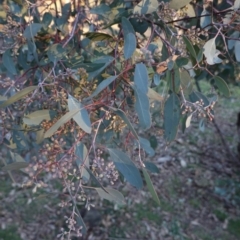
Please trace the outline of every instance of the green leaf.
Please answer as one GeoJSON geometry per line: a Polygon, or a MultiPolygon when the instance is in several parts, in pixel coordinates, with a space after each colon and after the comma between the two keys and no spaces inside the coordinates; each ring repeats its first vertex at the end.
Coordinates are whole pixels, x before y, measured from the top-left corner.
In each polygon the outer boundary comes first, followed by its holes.
{"type": "Polygon", "coordinates": [[[76,161],[78,167],[81,168],[81,164],[82,166],[84,163],[84,167],[81,170],[81,177],[83,177],[85,181],[88,181],[90,177],[89,173],[88,172],[85,168],[85,166],[89,168],[89,162],[88,151],[85,145],[81,142],[79,142],[75,147],[75,154],[77,158],[76,161]]]}
{"type": "Polygon", "coordinates": [[[97,87],[94,92],[93,92],[89,98],[92,98],[96,96],[108,86],[119,76],[111,76],[101,82],[97,87]]]}
{"type": "Polygon", "coordinates": [[[11,50],[9,49],[7,50],[3,53],[3,55],[2,59],[4,67],[8,70],[8,72],[14,75],[18,74],[17,73],[15,65],[11,55],[11,50]]]}
{"type": "Polygon", "coordinates": [[[160,201],[156,192],[154,188],[153,184],[147,171],[145,168],[142,168],[143,173],[145,180],[147,184],[147,186],[152,196],[154,201],[159,205],[160,205],[160,201]]]}
{"type": "Polygon", "coordinates": [[[136,49],[136,38],[134,34],[130,33],[126,34],[128,35],[124,35],[124,54],[125,60],[129,59],[132,56],[136,49]]]}
{"type": "Polygon", "coordinates": [[[121,192],[118,191],[112,188],[108,187],[104,189],[108,192],[103,191],[101,188],[95,188],[101,198],[106,199],[110,201],[114,202],[120,205],[124,205],[126,204],[125,201],[124,197],[121,192]]]}
{"type": "Polygon", "coordinates": [[[191,93],[193,89],[193,85],[192,80],[187,70],[184,70],[180,71],[180,80],[181,86],[185,95],[187,95],[191,94],[191,93]]]}
{"type": "Polygon", "coordinates": [[[66,55],[66,51],[62,46],[61,44],[54,44],[50,46],[47,53],[49,59],[54,63],[55,63],[60,60],[64,58],[66,55]]]}
{"type": "Polygon", "coordinates": [[[180,78],[179,67],[174,62],[174,67],[172,71],[170,71],[170,77],[168,78],[168,82],[170,90],[176,93],[178,93],[180,89],[180,78]]]}
{"type": "Polygon", "coordinates": [[[184,57],[178,57],[175,62],[176,62],[176,63],[179,68],[185,66],[183,65],[187,65],[189,60],[188,58],[184,57]]]}
{"type": "Polygon", "coordinates": [[[134,86],[134,91],[136,100],[135,105],[135,109],[138,115],[140,126],[145,130],[150,128],[151,127],[151,123],[150,106],[149,100],[148,95],[139,90],[137,86],[134,86]]]}
{"type": "Polygon", "coordinates": [[[25,168],[29,165],[19,154],[15,153],[14,153],[10,151],[10,153],[11,157],[14,162],[7,165],[2,168],[2,170],[6,171],[17,170],[22,169],[20,168],[25,168]]]}
{"type": "Polygon", "coordinates": [[[143,15],[144,14],[149,14],[154,12],[157,11],[159,3],[157,0],[142,0],[142,2],[141,0],[139,4],[134,7],[133,12],[135,14],[143,15]]]}
{"type": "Polygon", "coordinates": [[[203,58],[203,54],[204,50],[205,49],[201,48],[198,53],[197,57],[196,61],[197,59],[197,62],[201,62],[203,58]]]}
{"type": "Polygon", "coordinates": [[[235,47],[236,40],[235,39],[239,38],[239,36],[240,32],[238,31],[234,31],[229,37],[230,39],[228,41],[228,48],[229,50],[233,49],[234,45],[235,47]],[[232,38],[234,39],[231,39],[232,38]]]}
{"type": "Polygon", "coordinates": [[[128,182],[139,189],[142,188],[143,184],[142,179],[140,173],[138,169],[135,165],[126,154],[119,150],[115,149],[108,148],[109,154],[110,152],[111,159],[114,163],[116,167],[122,174],[128,182]]]}
{"type": "Polygon", "coordinates": [[[122,26],[124,37],[125,39],[125,35],[126,37],[129,33],[133,33],[131,34],[135,35],[135,33],[134,29],[132,25],[128,19],[124,17],[122,17],[122,22],[121,20],[122,26]]]}
{"type": "Polygon", "coordinates": [[[190,0],[171,0],[169,3],[169,7],[173,9],[178,10],[183,7],[190,3],[192,1],[190,0]]]}
{"type": "Polygon", "coordinates": [[[163,97],[161,95],[151,88],[148,88],[148,90],[147,95],[150,100],[155,100],[161,102],[163,101],[163,97]]]}
{"type": "Polygon", "coordinates": [[[115,109],[117,108],[110,107],[110,109],[112,109],[115,113],[116,114],[121,117],[128,126],[129,128],[132,132],[136,139],[139,140],[139,138],[137,134],[137,133],[133,127],[131,123],[127,117],[125,113],[125,112],[120,109],[115,109]]]}
{"type": "Polygon", "coordinates": [[[160,172],[157,166],[153,163],[148,161],[145,161],[143,162],[147,170],[148,170],[153,173],[160,173],[160,172]]]}
{"type": "Polygon", "coordinates": [[[99,75],[103,70],[111,64],[114,59],[113,57],[109,56],[103,56],[93,62],[93,64],[99,64],[104,63],[104,66],[92,72],[88,72],[88,81],[92,80],[93,79],[99,75]]]}
{"type": "Polygon", "coordinates": [[[146,64],[141,63],[137,63],[139,64],[136,64],[134,74],[134,85],[143,93],[147,93],[148,91],[148,82],[149,82],[147,69],[145,65],[146,64]]]}
{"type": "Polygon", "coordinates": [[[23,120],[24,124],[31,125],[38,125],[44,120],[51,120],[56,114],[56,112],[51,110],[39,110],[24,116],[23,120]]]}
{"type": "Polygon", "coordinates": [[[217,87],[219,90],[219,91],[223,93],[225,97],[230,97],[230,92],[227,84],[222,78],[218,76],[214,76],[213,78],[217,87]]]}
{"type": "Polygon", "coordinates": [[[142,19],[141,23],[139,20],[138,22],[138,18],[130,18],[129,20],[133,27],[136,33],[137,32],[141,34],[144,34],[147,30],[149,26],[149,24],[146,20],[142,19]]]}
{"type": "Polygon", "coordinates": [[[111,35],[103,33],[95,32],[89,32],[85,34],[86,37],[93,41],[102,41],[109,40],[113,40],[113,37],[111,35]]]}
{"type": "Polygon", "coordinates": [[[156,137],[157,136],[151,135],[149,138],[149,140],[150,144],[153,149],[156,149],[158,145],[158,141],[156,137]]]}
{"type": "Polygon", "coordinates": [[[202,99],[204,104],[203,107],[209,106],[209,101],[207,97],[201,93],[197,91],[193,91],[189,96],[190,101],[193,103],[194,103],[201,100],[202,99]]]}
{"type": "Polygon", "coordinates": [[[29,164],[26,162],[14,162],[12,163],[7,165],[2,168],[3,171],[20,170],[22,168],[26,168],[29,164]]]}
{"type": "Polygon", "coordinates": [[[25,30],[23,34],[25,38],[30,39],[37,35],[37,34],[44,25],[39,23],[31,23],[25,30]]]}
{"type": "Polygon", "coordinates": [[[178,127],[180,118],[180,101],[178,97],[175,93],[172,93],[168,99],[167,100],[164,107],[164,137],[167,142],[170,142],[174,140],[177,134],[178,127]]]}
{"type": "Polygon", "coordinates": [[[73,117],[81,110],[79,109],[75,109],[73,110],[68,112],[64,115],[49,129],[45,132],[44,137],[45,138],[51,137],[56,131],[73,117]]]}
{"type": "Polygon", "coordinates": [[[91,127],[91,123],[88,112],[82,104],[76,99],[69,94],[68,97],[68,107],[70,111],[77,109],[81,110],[76,114],[73,117],[74,120],[85,132],[90,134],[92,129],[91,127]]]}
{"type": "Polygon", "coordinates": [[[153,157],[155,154],[155,152],[153,148],[152,148],[150,143],[149,140],[145,139],[146,138],[139,137],[140,146],[141,146],[150,157],[153,157]]]}
{"type": "Polygon", "coordinates": [[[7,101],[3,102],[0,106],[0,108],[6,107],[21,99],[27,95],[34,90],[38,88],[38,86],[31,86],[26,88],[25,88],[20,91],[13,96],[8,99],[7,101]]]}
{"type": "Polygon", "coordinates": [[[195,50],[192,44],[189,39],[185,36],[183,36],[183,40],[186,45],[187,49],[190,53],[195,60],[197,57],[195,50]]]}
{"type": "Polygon", "coordinates": [[[49,12],[45,12],[43,16],[42,22],[46,28],[47,27],[51,24],[51,23],[53,19],[53,17],[51,13],[49,12]]]}

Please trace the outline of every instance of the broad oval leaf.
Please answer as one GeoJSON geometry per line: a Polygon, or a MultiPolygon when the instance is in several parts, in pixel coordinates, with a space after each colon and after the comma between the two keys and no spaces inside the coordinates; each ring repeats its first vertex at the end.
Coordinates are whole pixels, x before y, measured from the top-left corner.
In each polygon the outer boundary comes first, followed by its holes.
{"type": "Polygon", "coordinates": [[[120,205],[124,205],[126,204],[125,201],[124,197],[121,192],[118,191],[112,188],[108,187],[104,189],[108,192],[105,192],[103,189],[99,188],[95,188],[101,198],[114,202],[120,205]]]}
{"type": "Polygon", "coordinates": [[[8,99],[7,101],[3,102],[0,106],[0,108],[6,107],[21,99],[27,95],[34,90],[38,88],[38,86],[31,86],[26,88],[25,88],[17,93],[13,96],[8,99]]]}
{"type": "Polygon", "coordinates": [[[31,125],[38,125],[44,120],[51,120],[54,116],[56,113],[55,111],[49,110],[39,110],[37,111],[36,111],[27,115],[25,115],[25,117],[23,119],[24,124],[31,125]]]}
{"type": "Polygon", "coordinates": [[[81,165],[85,164],[84,165],[81,172],[81,177],[82,177],[87,181],[89,180],[90,176],[88,172],[85,167],[89,168],[89,162],[88,151],[85,145],[81,142],[79,142],[75,147],[75,154],[77,158],[76,157],[76,162],[78,167],[81,168],[81,165]]]}
{"type": "Polygon", "coordinates": [[[51,137],[58,129],[59,128],[67,122],[73,117],[81,110],[79,109],[75,109],[73,110],[68,112],[64,115],[50,128],[45,132],[44,137],[45,138],[51,137]]]}
{"type": "Polygon", "coordinates": [[[92,128],[91,127],[91,123],[88,112],[82,104],[76,99],[69,94],[68,97],[68,107],[70,111],[77,109],[81,109],[80,110],[77,114],[73,116],[74,121],[87,133],[91,133],[92,128]]]}
{"type": "Polygon", "coordinates": [[[111,159],[114,163],[116,167],[122,174],[128,182],[134,186],[139,189],[142,188],[143,184],[143,182],[140,173],[138,169],[135,165],[126,154],[119,150],[115,149],[108,148],[109,153],[111,157],[111,159]]]}
{"type": "Polygon", "coordinates": [[[94,92],[93,92],[89,98],[92,98],[96,96],[108,86],[119,76],[111,76],[101,82],[97,87],[94,92]]]}
{"type": "Polygon", "coordinates": [[[180,118],[180,101],[178,97],[175,93],[172,93],[169,97],[165,103],[164,110],[164,137],[167,142],[170,142],[174,140],[177,134],[180,118]]]}
{"type": "Polygon", "coordinates": [[[213,65],[219,63],[223,62],[222,61],[218,56],[220,53],[220,51],[216,49],[215,40],[215,38],[213,38],[209,40],[205,43],[203,49],[204,47],[204,52],[203,52],[206,58],[206,60],[209,65],[213,65]]]}
{"type": "Polygon", "coordinates": [[[147,171],[145,168],[142,168],[143,173],[145,180],[147,184],[148,189],[151,194],[154,201],[159,205],[160,205],[160,201],[156,192],[154,188],[153,184],[147,171]]]}
{"type": "Polygon", "coordinates": [[[135,35],[135,32],[133,27],[131,23],[127,18],[123,17],[122,16],[121,24],[122,22],[122,26],[124,37],[128,34],[131,33],[134,35],[135,35]]]}
{"type": "Polygon", "coordinates": [[[14,75],[18,74],[17,73],[15,65],[11,55],[11,50],[10,49],[6,50],[3,54],[2,59],[4,67],[8,70],[8,72],[14,75]]]}
{"type": "Polygon", "coordinates": [[[223,93],[226,97],[230,97],[230,92],[227,84],[222,78],[218,76],[214,76],[213,78],[217,87],[218,87],[219,91],[223,93]]]}
{"type": "Polygon", "coordinates": [[[124,35],[124,56],[126,60],[130,58],[131,58],[131,57],[135,51],[136,49],[136,38],[134,34],[130,33],[126,34],[128,35],[124,35]]]}
{"type": "Polygon", "coordinates": [[[39,23],[31,23],[25,30],[23,34],[25,38],[26,37],[28,39],[30,39],[34,37],[40,30],[44,25],[39,23]]]}
{"type": "Polygon", "coordinates": [[[48,27],[52,21],[53,17],[51,13],[49,12],[45,12],[43,16],[42,22],[46,28],[47,27],[48,27]]]}

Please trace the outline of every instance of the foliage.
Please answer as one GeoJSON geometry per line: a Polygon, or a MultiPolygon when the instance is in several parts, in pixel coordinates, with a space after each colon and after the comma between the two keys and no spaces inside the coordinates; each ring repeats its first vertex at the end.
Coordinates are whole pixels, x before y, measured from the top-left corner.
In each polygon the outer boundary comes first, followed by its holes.
{"type": "Polygon", "coordinates": [[[13,179],[10,171],[20,169],[27,176],[35,191],[45,186],[44,182],[50,179],[60,179],[64,188],[68,194],[60,205],[72,207],[72,214],[67,221],[69,229],[58,236],[71,238],[72,231],[79,236],[87,231],[78,209],[82,204],[88,209],[92,206],[88,198],[95,189],[100,197],[124,205],[124,196],[118,191],[125,180],[140,190],[145,182],[154,200],[159,204],[159,200],[148,172],[157,172],[156,167],[152,162],[145,162],[147,156],[153,157],[157,142],[154,134],[148,139],[145,133],[154,129],[158,132],[164,132],[163,136],[166,141],[166,146],[175,140],[180,124],[183,131],[190,126],[192,121],[198,121],[202,130],[206,121],[212,121],[214,117],[213,109],[219,93],[227,97],[231,95],[225,79],[232,79],[238,68],[240,42],[239,41],[239,0],[225,2],[217,1],[172,1],[143,0],[139,2],[114,0],[109,3],[88,3],[88,5],[73,1],[63,5],[50,1],[18,1],[4,0],[0,10],[0,27],[2,60],[0,65],[1,77],[0,86],[1,142],[7,150],[4,170],[8,171],[13,179]],[[206,96],[200,92],[198,81],[203,79],[207,80],[212,93],[206,96]],[[195,81],[197,90],[193,87],[195,81]],[[115,189],[109,186],[114,185],[115,189]]]}

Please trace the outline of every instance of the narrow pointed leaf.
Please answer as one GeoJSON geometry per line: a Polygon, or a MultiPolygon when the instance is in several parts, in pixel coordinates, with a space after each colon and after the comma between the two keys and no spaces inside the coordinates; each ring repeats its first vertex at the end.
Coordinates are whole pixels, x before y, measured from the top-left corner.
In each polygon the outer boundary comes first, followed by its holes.
{"type": "Polygon", "coordinates": [[[71,111],[70,111],[64,115],[49,129],[45,132],[44,137],[45,138],[51,137],[57,130],[72,118],[81,110],[79,109],[75,109],[71,111]]]}
{"type": "Polygon", "coordinates": [[[191,114],[187,117],[186,121],[185,126],[186,124],[186,128],[188,128],[190,126],[192,117],[192,114],[191,114]]]}
{"type": "Polygon", "coordinates": [[[160,205],[160,201],[156,192],[154,188],[153,184],[147,171],[145,168],[142,168],[143,173],[145,181],[146,181],[148,189],[150,192],[154,201],[159,205],[160,205]]]}
{"type": "Polygon", "coordinates": [[[97,87],[95,91],[93,92],[89,98],[92,98],[96,96],[108,86],[119,76],[111,76],[101,82],[97,87]]]}
{"type": "Polygon", "coordinates": [[[77,114],[73,116],[74,121],[87,133],[91,133],[91,124],[88,112],[82,104],[76,99],[70,95],[68,95],[68,107],[70,111],[77,109],[81,109],[80,110],[77,114]]]}
{"type": "Polygon", "coordinates": [[[44,25],[39,23],[33,23],[28,26],[27,27],[24,32],[23,34],[25,38],[29,39],[34,37],[36,34],[37,36],[37,34],[44,25]]]}
{"type": "Polygon", "coordinates": [[[164,107],[164,137],[167,142],[170,142],[174,140],[177,134],[180,118],[180,102],[178,96],[174,93],[173,92],[167,100],[164,107]]]}
{"type": "Polygon", "coordinates": [[[148,82],[149,82],[147,69],[145,65],[146,64],[141,63],[137,63],[135,68],[134,75],[134,85],[143,93],[147,93],[148,91],[148,82]]]}
{"type": "Polygon", "coordinates": [[[105,188],[107,192],[107,193],[100,188],[95,188],[101,198],[114,202],[120,205],[124,205],[126,204],[125,201],[124,197],[121,192],[118,191],[112,188],[108,187],[106,188],[105,188]]]}
{"type": "Polygon", "coordinates": [[[56,113],[55,111],[49,110],[39,110],[37,111],[36,111],[25,116],[24,116],[23,120],[24,124],[31,125],[38,125],[44,120],[51,120],[56,113]]]}
{"type": "Polygon", "coordinates": [[[138,169],[135,165],[126,154],[119,150],[115,149],[108,148],[109,153],[111,157],[111,159],[114,163],[116,167],[122,174],[127,181],[134,186],[139,189],[142,188],[143,184],[142,179],[140,173],[138,169]]]}
{"type": "Polygon", "coordinates": [[[138,115],[140,126],[145,130],[150,128],[151,127],[151,123],[150,106],[149,99],[147,95],[140,90],[139,91],[138,87],[134,86],[134,91],[136,100],[135,105],[135,109],[138,115]]]}
{"type": "Polygon", "coordinates": [[[131,123],[127,117],[125,113],[125,112],[120,109],[118,109],[111,107],[111,108],[117,115],[121,117],[128,126],[130,130],[131,130],[136,139],[138,140],[139,138],[137,134],[137,133],[133,127],[131,123]]]}
{"type": "Polygon", "coordinates": [[[38,86],[31,86],[26,88],[25,88],[17,93],[13,96],[8,99],[7,101],[3,102],[0,106],[0,108],[6,107],[21,99],[27,95],[34,90],[38,88],[38,86]]]}
{"type": "Polygon", "coordinates": [[[17,73],[15,65],[11,55],[11,50],[9,49],[7,50],[3,53],[2,60],[4,66],[8,71],[10,73],[14,75],[18,74],[17,73]]]}
{"type": "Polygon", "coordinates": [[[185,42],[187,49],[190,53],[195,60],[197,57],[195,50],[192,44],[188,38],[184,36],[183,37],[183,41],[185,42]]]}
{"type": "Polygon", "coordinates": [[[133,33],[131,34],[135,35],[135,32],[133,27],[131,23],[127,18],[123,17],[122,18],[122,22],[121,20],[123,32],[124,36],[125,36],[130,33],[133,33]]]}
{"type": "Polygon", "coordinates": [[[129,33],[125,36],[124,34],[124,54],[125,60],[126,60],[132,57],[132,56],[136,49],[136,38],[134,34],[130,33],[129,33]]]}
{"type": "Polygon", "coordinates": [[[81,176],[82,177],[87,181],[89,180],[90,176],[88,172],[85,167],[85,166],[89,168],[89,162],[88,151],[85,145],[81,142],[79,142],[75,147],[75,152],[76,158],[77,156],[76,162],[79,168],[81,168],[81,165],[85,164],[81,172],[82,173],[81,176]]]}

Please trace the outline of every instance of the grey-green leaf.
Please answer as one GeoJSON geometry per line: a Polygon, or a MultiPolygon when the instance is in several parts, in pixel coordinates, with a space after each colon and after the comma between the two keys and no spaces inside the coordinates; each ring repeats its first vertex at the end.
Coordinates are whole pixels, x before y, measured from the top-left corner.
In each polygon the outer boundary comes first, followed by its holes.
{"type": "Polygon", "coordinates": [[[133,33],[131,34],[135,35],[135,33],[134,29],[132,25],[128,19],[124,17],[122,17],[122,22],[121,20],[123,32],[124,36],[125,36],[130,33],[133,33]]]}
{"type": "Polygon", "coordinates": [[[192,44],[189,39],[185,36],[183,36],[183,39],[186,45],[187,49],[193,57],[195,60],[197,57],[197,56],[194,48],[192,44]]]}
{"type": "Polygon", "coordinates": [[[222,78],[218,76],[216,76],[212,77],[214,78],[216,86],[218,87],[219,91],[223,93],[225,95],[223,96],[230,97],[230,92],[227,84],[222,78]]]}
{"type": "Polygon", "coordinates": [[[23,34],[25,38],[26,37],[28,39],[30,39],[34,37],[40,30],[44,25],[39,23],[31,23],[25,30],[23,34]]]}
{"type": "Polygon", "coordinates": [[[174,140],[177,134],[179,124],[180,116],[180,101],[178,97],[175,93],[172,93],[169,97],[165,103],[164,110],[164,137],[167,142],[170,142],[174,140]]]}
{"type": "Polygon", "coordinates": [[[3,55],[2,59],[4,67],[8,70],[8,72],[14,75],[18,74],[17,73],[15,65],[11,55],[11,50],[9,49],[7,50],[3,53],[3,55]]]}
{"type": "Polygon", "coordinates": [[[56,112],[51,110],[39,110],[24,116],[23,120],[24,124],[31,125],[38,125],[44,120],[50,120],[55,116],[56,112]]]}
{"type": "Polygon", "coordinates": [[[120,205],[124,205],[126,204],[125,201],[124,197],[121,192],[118,191],[112,188],[108,187],[104,189],[108,192],[105,192],[103,189],[99,188],[95,188],[101,198],[106,199],[110,201],[114,202],[120,205]]]}
{"type": "Polygon", "coordinates": [[[45,138],[51,137],[58,129],[59,128],[67,122],[73,117],[81,110],[79,109],[75,109],[73,110],[69,112],[68,112],[64,115],[49,129],[45,132],[44,137],[45,138]]]}
{"type": "Polygon", "coordinates": [[[139,64],[136,64],[134,74],[134,84],[141,92],[146,94],[148,91],[148,82],[149,82],[147,69],[145,65],[146,64],[141,63],[137,63],[139,64]]]}
{"type": "Polygon", "coordinates": [[[143,182],[140,173],[138,169],[135,165],[126,154],[121,151],[117,149],[108,148],[109,153],[111,157],[111,159],[114,163],[116,167],[122,174],[128,182],[139,189],[142,188],[143,184],[143,182]]]}
{"type": "Polygon", "coordinates": [[[150,157],[153,157],[155,154],[155,152],[153,148],[152,148],[150,143],[149,140],[145,139],[146,138],[139,137],[140,146],[141,146],[150,157]]]}
{"type": "Polygon", "coordinates": [[[149,100],[148,95],[139,90],[137,86],[134,86],[134,91],[136,100],[135,105],[135,109],[138,115],[140,126],[145,130],[150,128],[151,127],[151,123],[150,106],[149,100]]]}
{"type": "Polygon", "coordinates": [[[21,99],[37,88],[39,86],[31,86],[26,88],[25,88],[20,91],[13,96],[8,99],[7,101],[3,102],[0,106],[0,108],[6,107],[21,99]]]}
{"type": "Polygon", "coordinates": [[[130,33],[126,34],[128,35],[124,35],[124,54],[125,60],[130,59],[133,54],[136,49],[136,38],[134,34],[130,33]]]}
{"type": "Polygon", "coordinates": [[[117,108],[110,107],[110,109],[112,109],[117,115],[121,117],[128,126],[129,128],[132,132],[136,139],[138,140],[139,138],[137,134],[137,133],[133,127],[131,123],[127,117],[125,113],[125,112],[120,109],[115,109],[117,108]]]}
{"type": "Polygon", "coordinates": [[[80,110],[77,114],[73,116],[74,121],[87,133],[91,133],[92,128],[91,127],[91,123],[88,112],[82,104],[76,99],[69,94],[68,97],[68,107],[70,111],[77,109],[81,109],[80,110]]]}
{"type": "Polygon", "coordinates": [[[76,157],[76,162],[78,166],[81,170],[81,177],[83,177],[85,181],[88,181],[90,177],[89,173],[88,172],[84,166],[89,167],[89,162],[88,151],[85,145],[81,142],[79,142],[75,147],[75,154],[77,158],[76,157]],[[81,165],[84,165],[82,169],[81,166],[81,165]]]}
{"type": "Polygon", "coordinates": [[[92,98],[96,96],[108,86],[119,76],[111,76],[101,82],[97,87],[95,91],[93,92],[89,98],[92,98]]]}
{"type": "Polygon", "coordinates": [[[144,167],[143,169],[142,169],[145,180],[147,184],[147,186],[152,196],[152,197],[157,204],[160,205],[160,201],[156,192],[154,188],[153,184],[147,171],[144,167]]]}
{"type": "Polygon", "coordinates": [[[145,161],[143,162],[147,170],[148,170],[153,173],[160,173],[160,172],[157,166],[153,163],[148,161],[145,161]]]}

